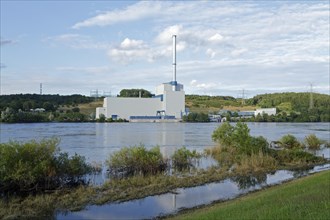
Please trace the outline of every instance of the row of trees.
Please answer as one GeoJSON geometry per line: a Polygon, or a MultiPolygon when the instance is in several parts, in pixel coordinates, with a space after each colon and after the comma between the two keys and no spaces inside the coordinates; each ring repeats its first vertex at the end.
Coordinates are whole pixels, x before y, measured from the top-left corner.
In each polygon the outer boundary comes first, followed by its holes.
{"type": "Polygon", "coordinates": [[[61,122],[84,122],[91,121],[95,120],[95,115],[91,116],[86,115],[79,112],[79,108],[76,107],[71,110],[67,110],[66,112],[36,112],[24,111],[18,110],[20,111],[15,111],[14,109],[8,108],[4,111],[1,112],[0,122],[11,123],[23,123],[46,122],[56,121],[61,122]]]}
{"type": "Polygon", "coordinates": [[[119,97],[139,97],[148,98],[152,97],[152,94],[148,91],[144,89],[125,89],[121,90],[118,96],[119,97]]]}
{"type": "Polygon", "coordinates": [[[307,112],[299,113],[292,111],[287,114],[286,112],[281,112],[275,115],[261,114],[257,114],[259,115],[246,118],[248,117],[239,117],[237,113],[235,112],[236,113],[226,112],[228,113],[222,115],[222,117],[225,117],[227,121],[235,121],[256,122],[329,122],[330,120],[330,111],[329,113],[315,112],[315,110],[308,110],[307,112]]]}
{"type": "Polygon", "coordinates": [[[61,105],[67,105],[67,106],[80,104],[83,103],[88,103],[93,101],[93,98],[81,95],[72,95],[68,96],[56,95],[49,95],[27,94],[17,94],[13,95],[0,95],[0,110],[4,110],[8,107],[16,111],[20,110],[27,111],[31,109],[39,108],[43,108],[47,111],[54,111],[61,105]]]}
{"type": "Polygon", "coordinates": [[[210,122],[210,120],[208,114],[202,113],[190,113],[187,115],[183,116],[183,121],[186,122],[210,122]]]}

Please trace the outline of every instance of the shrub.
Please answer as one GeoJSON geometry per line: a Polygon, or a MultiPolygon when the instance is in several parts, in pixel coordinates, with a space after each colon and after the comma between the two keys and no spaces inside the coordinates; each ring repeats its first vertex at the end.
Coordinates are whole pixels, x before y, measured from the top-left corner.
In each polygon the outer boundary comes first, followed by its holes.
{"type": "Polygon", "coordinates": [[[301,149],[297,148],[293,149],[287,149],[276,151],[276,153],[274,156],[278,161],[281,165],[303,164],[308,164],[324,162],[326,160],[324,159],[316,156],[310,153],[306,152],[301,149]]]}
{"type": "Polygon", "coordinates": [[[225,122],[214,131],[212,135],[212,140],[219,143],[220,145],[227,146],[231,146],[232,144],[232,135],[234,131],[234,127],[233,126],[228,123],[230,122],[225,122]]]}
{"type": "Polygon", "coordinates": [[[263,171],[272,170],[276,169],[277,165],[277,161],[272,157],[266,154],[265,154],[261,151],[257,152],[259,153],[253,153],[250,155],[242,155],[235,168],[235,171],[240,174],[245,174],[250,173],[263,171]]]}
{"type": "Polygon", "coordinates": [[[90,167],[85,161],[84,157],[76,155],[69,157],[67,153],[60,153],[60,149],[58,148],[59,140],[60,139],[55,138],[51,139],[45,139],[38,142],[34,140],[24,143],[22,143],[15,141],[0,144],[0,154],[1,158],[0,163],[0,192],[21,192],[40,191],[54,189],[61,187],[76,185],[76,184],[84,182],[82,176],[90,172],[90,167]]]}
{"type": "Polygon", "coordinates": [[[289,149],[297,148],[301,148],[302,146],[300,142],[296,139],[296,137],[290,134],[283,136],[279,141],[279,145],[282,147],[289,149]]]}
{"type": "Polygon", "coordinates": [[[161,155],[159,146],[153,148],[149,150],[146,149],[145,146],[141,145],[142,146],[125,147],[118,151],[112,154],[106,162],[109,167],[110,174],[116,176],[120,175],[153,174],[160,172],[165,170],[166,166],[165,161],[161,155]]]}
{"type": "Polygon", "coordinates": [[[216,146],[205,150],[206,155],[210,155],[216,160],[217,160],[220,165],[228,166],[229,167],[234,164],[236,158],[237,152],[236,148],[230,147],[216,146]]]}
{"type": "Polygon", "coordinates": [[[233,142],[235,146],[239,148],[241,152],[250,154],[251,153],[249,148],[251,144],[251,138],[250,133],[249,135],[250,130],[247,125],[247,124],[239,122],[238,122],[235,127],[234,130],[232,137],[232,142],[233,142]]]}
{"type": "Polygon", "coordinates": [[[188,168],[193,165],[192,164],[194,159],[197,159],[201,157],[201,155],[196,152],[196,150],[191,151],[185,148],[186,147],[181,147],[175,151],[171,158],[173,163],[174,167],[179,169],[180,170],[186,168],[188,168]]]}
{"type": "Polygon", "coordinates": [[[270,151],[269,144],[267,140],[264,137],[260,136],[258,137],[251,137],[251,142],[250,146],[251,150],[251,153],[259,153],[257,152],[262,151],[264,153],[269,153],[270,151]]]}
{"type": "Polygon", "coordinates": [[[307,147],[311,150],[319,150],[322,143],[322,141],[321,140],[317,138],[315,134],[311,134],[307,136],[306,136],[304,140],[305,143],[307,147]]]}
{"type": "Polygon", "coordinates": [[[250,131],[248,127],[245,123],[238,122],[235,127],[231,125],[227,122],[225,122],[212,133],[212,139],[217,142],[221,145],[225,147],[234,147],[238,149],[238,153],[241,153],[251,155],[252,153],[256,153],[261,150],[265,153],[269,145],[266,139],[262,137],[252,137],[249,133],[250,131]]]}

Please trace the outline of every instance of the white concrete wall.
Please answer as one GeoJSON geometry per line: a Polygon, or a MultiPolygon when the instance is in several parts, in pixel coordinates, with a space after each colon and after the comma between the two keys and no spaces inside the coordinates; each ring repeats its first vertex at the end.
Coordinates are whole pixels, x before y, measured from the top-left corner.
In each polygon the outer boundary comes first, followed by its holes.
{"type": "Polygon", "coordinates": [[[156,116],[157,112],[157,111],[162,110],[161,107],[162,109],[160,98],[125,98],[113,97],[109,97],[104,99],[107,104],[105,117],[108,118],[112,118],[112,115],[117,115],[118,119],[120,118],[124,119],[129,120],[130,116],[156,116]]]}
{"type": "Polygon", "coordinates": [[[261,109],[256,109],[255,114],[256,117],[259,113],[260,115],[265,114],[272,115],[276,115],[276,108],[263,108],[261,109]]]}
{"type": "Polygon", "coordinates": [[[185,95],[184,91],[174,91],[168,90],[170,91],[165,91],[164,96],[164,100],[163,104],[166,115],[174,115],[176,119],[177,118],[181,119],[182,118],[182,114],[184,114],[185,110],[185,95]]]}
{"type": "Polygon", "coordinates": [[[99,107],[97,108],[96,109],[96,119],[99,119],[101,114],[102,114],[106,116],[107,112],[106,114],[107,109],[104,107],[99,107]]]}

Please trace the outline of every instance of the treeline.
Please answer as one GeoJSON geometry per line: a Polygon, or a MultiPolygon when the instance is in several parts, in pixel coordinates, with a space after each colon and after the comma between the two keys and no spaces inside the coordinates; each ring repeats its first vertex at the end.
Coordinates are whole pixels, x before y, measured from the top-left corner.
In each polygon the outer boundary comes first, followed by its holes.
{"type": "Polygon", "coordinates": [[[12,95],[0,95],[0,110],[4,110],[8,107],[16,111],[20,110],[27,111],[31,109],[39,108],[43,108],[47,111],[55,111],[58,106],[63,105],[75,105],[83,103],[93,102],[94,98],[81,95],[72,95],[66,96],[58,95],[50,95],[28,94],[16,94],[12,95]]]}
{"type": "Polygon", "coordinates": [[[208,114],[202,113],[189,113],[188,115],[184,115],[182,119],[185,122],[210,122],[210,120],[208,114]]]}
{"type": "Polygon", "coordinates": [[[148,91],[144,89],[122,89],[119,94],[118,97],[139,97],[148,98],[152,97],[152,94],[148,91]]]}
{"type": "Polygon", "coordinates": [[[93,117],[80,113],[80,109],[76,106],[79,104],[92,102],[94,100],[93,98],[80,95],[72,95],[68,96],[52,95],[24,94],[19,94],[15,95],[0,95],[0,109],[1,113],[0,122],[13,123],[22,123],[45,122],[53,121],[66,122],[80,122],[93,120],[95,116],[93,117]],[[62,110],[63,106],[66,106],[66,111],[62,110]]]}

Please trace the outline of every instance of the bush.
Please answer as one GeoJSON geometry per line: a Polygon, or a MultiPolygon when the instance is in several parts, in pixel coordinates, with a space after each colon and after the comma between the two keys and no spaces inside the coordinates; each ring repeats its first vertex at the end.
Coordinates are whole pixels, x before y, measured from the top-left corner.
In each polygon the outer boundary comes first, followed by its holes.
{"type": "Polygon", "coordinates": [[[205,149],[206,156],[207,155],[211,155],[215,160],[217,160],[220,165],[230,166],[234,164],[235,160],[236,160],[237,150],[236,148],[230,147],[216,146],[209,149],[205,149]]]}
{"type": "Polygon", "coordinates": [[[179,170],[183,169],[188,168],[193,165],[192,164],[194,159],[197,159],[201,157],[201,155],[196,152],[196,150],[191,151],[185,148],[186,147],[181,147],[175,151],[171,158],[173,163],[174,167],[179,169],[179,170]]]}
{"type": "Polygon", "coordinates": [[[239,154],[240,153],[251,155],[252,153],[256,153],[261,150],[265,153],[268,148],[268,143],[266,139],[262,137],[252,137],[249,133],[250,131],[248,127],[245,123],[238,122],[235,127],[231,125],[227,122],[225,122],[212,133],[212,139],[217,142],[224,147],[232,147],[237,148],[239,154]]]}
{"type": "Polygon", "coordinates": [[[60,139],[55,138],[47,140],[42,140],[38,142],[34,140],[24,143],[22,143],[15,141],[0,144],[0,154],[1,158],[0,163],[0,192],[24,192],[49,190],[61,187],[76,185],[83,182],[82,176],[90,172],[90,168],[88,164],[87,165],[83,156],[76,155],[69,157],[67,153],[60,153],[60,149],[58,148],[59,140],[60,139]]]}
{"type": "Polygon", "coordinates": [[[288,149],[277,151],[276,150],[276,154],[274,156],[278,161],[281,165],[304,164],[308,164],[324,162],[326,160],[324,159],[316,156],[310,153],[306,152],[301,149],[296,148],[294,149],[288,149]]]}
{"type": "Polygon", "coordinates": [[[319,150],[322,143],[322,141],[321,140],[317,138],[315,134],[311,134],[307,136],[306,136],[304,141],[306,145],[309,148],[307,149],[314,150],[319,150]]]}
{"type": "Polygon", "coordinates": [[[253,153],[258,153],[260,151],[264,153],[269,153],[270,151],[269,144],[267,140],[264,137],[260,136],[258,137],[251,137],[251,142],[250,146],[252,154],[253,153]]]}
{"type": "Polygon", "coordinates": [[[272,157],[266,154],[265,154],[261,151],[257,152],[259,153],[254,153],[250,155],[242,155],[235,168],[235,172],[236,172],[242,175],[244,174],[258,172],[268,170],[275,170],[277,166],[277,161],[272,157]]]}
{"type": "Polygon", "coordinates": [[[126,147],[112,154],[106,162],[109,167],[110,174],[117,176],[123,175],[150,174],[155,174],[159,172],[164,171],[166,167],[166,163],[161,154],[159,146],[153,148],[148,151],[142,144],[141,146],[126,147]]]}
{"type": "Polygon", "coordinates": [[[212,135],[212,140],[219,143],[220,145],[225,146],[231,146],[233,141],[232,140],[232,135],[234,131],[234,127],[233,126],[228,123],[230,122],[225,122],[214,131],[212,135]]]}
{"type": "Polygon", "coordinates": [[[186,122],[210,122],[210,120],[208,116],[208,114],[202,113],[194,113],[192,112],[187,115],[183,116],[183,121],[186,122]]]}
{"type": "Polygon", "coordinates": [[[288,149],[301,148],[302,146],[300,142],[296,139],[296,137],[290,134],[284,136],[279,140],[279,144],[280,146],[285,148],[288,149]]]}

